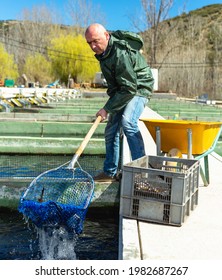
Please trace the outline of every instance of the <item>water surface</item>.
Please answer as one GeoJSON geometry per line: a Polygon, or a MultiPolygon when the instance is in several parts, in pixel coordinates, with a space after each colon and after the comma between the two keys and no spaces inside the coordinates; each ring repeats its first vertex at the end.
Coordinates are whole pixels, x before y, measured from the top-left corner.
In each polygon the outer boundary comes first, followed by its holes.
{"type": "Polygon", "coordinates": [[[101,212],[105,213],[102,217],[98,210],[89,210],[84,226],[83,233],[76,238],[61,238],[61,231],[57,235],[57,239],[55,242],[55,232],[53,240],[51,238],[50,242],[57,243],[60,247],[54,245],[55,252],[52,252],[53,245],[51,246],[49,251],[40,247],[46,245],[48,237],[44,234],[39,236],[34,225],[26,223],[22,215],[16,211],[5,209],[0,209],[1,213],[0,220],[0,260],[28,260],[51,259],[68,259],[91,260],[113,260],[118,259],[118,216],[115,211],[113,212],[109,210],[109,214],[104,211],[101,212]]]}

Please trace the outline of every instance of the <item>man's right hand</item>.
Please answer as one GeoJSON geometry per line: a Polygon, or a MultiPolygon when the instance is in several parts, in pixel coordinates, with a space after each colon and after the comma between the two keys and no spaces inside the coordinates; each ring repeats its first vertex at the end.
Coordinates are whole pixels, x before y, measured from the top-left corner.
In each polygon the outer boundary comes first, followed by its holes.
{"type": "Polygon", "coordinates": [[[101,108],[103,109],[101,109],[96,113],[96,117],[101,116],[102,117],[102,121],[106,120],[108,115],[108,114],[105,109],[101,108]]]}

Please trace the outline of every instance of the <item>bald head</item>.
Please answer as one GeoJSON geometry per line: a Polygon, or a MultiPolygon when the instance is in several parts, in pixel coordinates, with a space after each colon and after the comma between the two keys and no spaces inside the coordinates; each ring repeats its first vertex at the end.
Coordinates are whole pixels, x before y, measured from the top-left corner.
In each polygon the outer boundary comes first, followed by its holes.
{"type": "Polygon", "coordinates": [[[91,33],[95,33],[95,32],[99,34],[106,32],[106,30],[104,26],[98,23],[94,23],[89,26],[88,27],[85,32],[85,34],[91,33]]]}
{"type": "Polygon", "coordinates": [[[93,24],[92,24],[86,29],[85,33],[85,37],[87,42],[90,46],[93,51],[97,54],[102,54],[106,49],[108,44],[109,38],[109,34],[106,30],[101,24],[95,23],[93,24]]]}

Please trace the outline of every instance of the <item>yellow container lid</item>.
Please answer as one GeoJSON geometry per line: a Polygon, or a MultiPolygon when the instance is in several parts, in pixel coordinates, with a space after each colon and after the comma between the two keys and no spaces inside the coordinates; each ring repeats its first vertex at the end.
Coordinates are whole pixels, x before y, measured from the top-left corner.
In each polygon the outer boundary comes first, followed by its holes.
{"type": "Polygon", "coordinates": [[[160,147],[162,151],[168,153],[172,148],[176,148],[180,150],[184,154],[188,154],[188,129],[191,129],[192,133],[192,155],[198,155],[202,154],[211,148],[219,132],[222,125],[222,122],[206,122],[196,121],[174,120],[169,120],[141,118],[140,120],[143,121],[150,133],[156,143],[156,128],[158,127],[160,128],[161,142],[161,147],[160,147]]]}

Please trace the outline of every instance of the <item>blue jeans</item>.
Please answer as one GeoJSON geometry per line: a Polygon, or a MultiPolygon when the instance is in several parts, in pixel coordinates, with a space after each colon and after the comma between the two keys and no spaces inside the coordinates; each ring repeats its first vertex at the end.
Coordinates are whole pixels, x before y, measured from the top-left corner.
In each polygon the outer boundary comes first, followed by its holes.
{"type": "Polygon", "coordinates": [[[104,163],[104,172],[110,176],[114,176],[117,172],[118,167],[119,163],[120,153],[120,129],[122,128],[127,140],[131,154],[132,160],[139,158],[145,155],[144,142],[138,126],[138,121],[149,99],[139,96],[134,96],[133,98],[123,109],[116,113],[110,114],[107,125],[105,129],[106,157],[104,163]]]}

